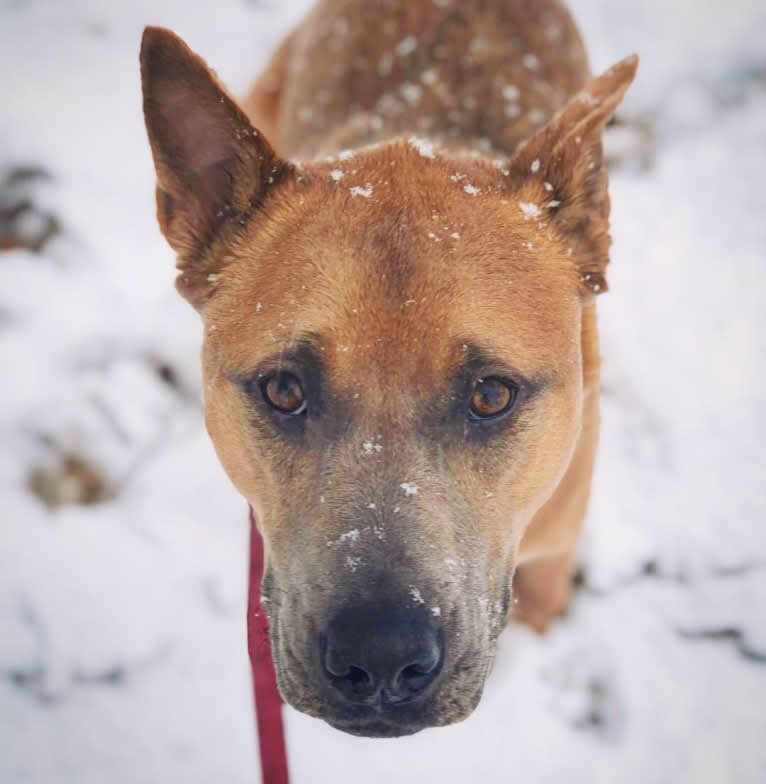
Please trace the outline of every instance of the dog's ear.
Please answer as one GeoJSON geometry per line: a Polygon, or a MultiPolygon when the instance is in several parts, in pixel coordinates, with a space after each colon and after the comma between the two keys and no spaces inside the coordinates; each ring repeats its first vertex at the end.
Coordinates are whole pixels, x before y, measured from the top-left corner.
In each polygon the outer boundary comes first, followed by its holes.
{"type": "Polygon", "coordinates": [[[638,65],[638,57],[634,55],[621,61],[601,75],[594,78],[537,133],[519,147],[509,164],[511,182],[525,216],[530,219],[537,219],[550,226],[567,241],[577,262],[584,291],[596,294],[606,290],[605,270],[609,257],[609,200],[606,169],[601,142],[603,130],[633,79],[638,65]]]}
{"type": "Polygon", "coordinates": [[[174,34],[162,28],[147,27],[143,35],[140,58],[142,78],[144,115],[157,175],[157,215],[162,232],[178,255],[179,276],[177,284],[179,291],[198,308],[210,297],[214,261],[207,260],[221,254],[209,253],[212,244],[240,228],[274,185],[289,171],[290,165],[278,158],[268,143],[252,126],[244,113],[222,87],[206,64],[174,34]]]}

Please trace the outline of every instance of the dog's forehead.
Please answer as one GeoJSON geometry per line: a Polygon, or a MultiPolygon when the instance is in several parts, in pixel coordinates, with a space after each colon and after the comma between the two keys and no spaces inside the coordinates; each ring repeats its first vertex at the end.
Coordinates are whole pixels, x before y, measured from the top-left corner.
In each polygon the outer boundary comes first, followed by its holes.
{"type": "Polygon", "coordinates": [[[378,369],[392,381],[397,376],[412,378],[414,368],[425,385],[438,382],[460,359],[463,344],[488,346],[503,360],[532,375],[567,356],[576,345],[578,297],[573,265],[540,222],[530,221],[512,197],[502,191],[502,171],[469,159],[427,159],[410,143],[392,149],[342,156],[303,170],[267,212],[266,225],[256,225],[233,252],[234,258],[207,310],[207,320],[215,322],[217,336],[241,365],[255,366],[259,357],[286,350],[302,335],[314,335],[335,373],[348,378],[378,369]]]}

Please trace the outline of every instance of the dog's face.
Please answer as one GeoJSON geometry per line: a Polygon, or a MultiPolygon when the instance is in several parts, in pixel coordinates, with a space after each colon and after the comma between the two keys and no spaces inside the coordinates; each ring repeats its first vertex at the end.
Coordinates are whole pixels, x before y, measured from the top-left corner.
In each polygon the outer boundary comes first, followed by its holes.
{"type": "MultiPolygon", "coordinates": [[[[516,198],[472,196],[450,178],[457,163],[426,161],[404,143],[338,163],[305,168],[302,183],[286,183],[273,212],[254,222],[231,249],[227,265],[215,281],[216,291],[205,307],[204,379],[208,429],[229,475],[254,509],[268,543],[269,568],[265,583],[281,690],[296,707],[366,734],[398,734],[463,718],[477,703],[495,641],[508,612],[514,551],[530,517],[554,489],[567,464],[580,424],[581,383],[578,278],[564,247],[546,240],[536,222],[524,220],[516,198]],[[441,673],[428,700],[382,712],[351,704],[322,676],[323,659],[336,618],[361,611],[395,616],[402,607],[438,635],[436,660],[441,673]],[[349,193],[353,183],[372,183],[370,199],[349,193]],[[347,172],[338,186],[330,174],[340,164],[347,172]]],[[[459,165],[468,182],[489,190],[503,175],[463,160],[459,165]]]]}
{"type": "Polygon", "coordinates": [[[233,482],[253,508],[268,549],[264,589],[280,690],[292,705],[351,733],[376,736],[401,735],[463,719],[476,706],[511,600],[511,581],[519,542],[531,518],[554,490],[566,469],[580,429],[582,390],[581,317],[584,300],[603,285],[608,205],[598,143],[601,130],[631,78],[635,63],[627,63],[591,85],[591,100],[574,103],[511,160],[497,164],[442,155],[405,140],[300,168],[281,162],[190,52],[167,32],[148,33],[143,52],[146,117],[159,177],[158,203],[161,226],[179,254],[179,288],[201,312],[205,328],[203,359],[206,424],[221,460],[233,482]]]}

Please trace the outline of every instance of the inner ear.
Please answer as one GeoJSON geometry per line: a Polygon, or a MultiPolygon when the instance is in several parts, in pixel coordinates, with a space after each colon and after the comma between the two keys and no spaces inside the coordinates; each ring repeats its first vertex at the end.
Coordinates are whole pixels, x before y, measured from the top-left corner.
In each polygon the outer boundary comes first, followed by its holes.
{"type": "Polygon", "coordinates": [[[227,227],[235,227],[261,203],[267,192],[289,171],[289,164],[279,159],[271,147],[221,85],[202,59],[189,49],[183,41],[168,30],[150,27],[144,31],[141,52],[144,115],[157,175],[158,218],[162,231],[179,256],[179,265],[190,281],[200,264],[200,258],[227,227]]]}
{"type": "MultiPolygon", "coordinates": [[[[183,88],[174,89],[172,75],[166,71],[155,84],[153,94],[147,98],[148,111],[151,115],[153,128],[162,142],[157,149],[163,165],[170,174],[201,200],[211,199],[211,207],[219,207],[228,202],[234,191],[234,177],[240,167],[246,164],[247,144],[241,142],[249,133],[258,134],[247,126],[231,135],[229,126],[239,118],[221,110],[229,107],[219,102],[204,101],[202,94],[198,102],[183,88]],[[158,96],[156,103],[151,99],[158,96]]],[[[173,185],[172,179],[164,178],[163,185],[173,185]]]]}

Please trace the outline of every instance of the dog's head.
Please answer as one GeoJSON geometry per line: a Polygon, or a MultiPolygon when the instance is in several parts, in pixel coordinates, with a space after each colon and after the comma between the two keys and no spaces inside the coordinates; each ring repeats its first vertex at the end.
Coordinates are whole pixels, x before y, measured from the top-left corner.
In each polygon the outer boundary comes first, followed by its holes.
{"type": "Polygon", "coordinates": [[[428,143],[404,140],[300,167],[281,159],[193,53],[171,33],[154,29],[146,33],[142,54],[146,121],[158,175],[159,224],[179,258],[178,289],[201,313],[205,332],[203,359],[206,424],[225,469],[254,510],[268,550],[263,593],[270,615],[273,650],[281,692],[292,705],[351,733],[380,736],[401,735],[463,719],[476,705],[509,607],[516,552],[528,522],[553,491],[567,467],[580,429],[583,388],[581,336],[583,308],[606,283],[608,201],[600,140],[602,130],[634,74],[635,59],[624,61],[594,81],[510,160],[495,162],[434,152],[428,143]]]}

